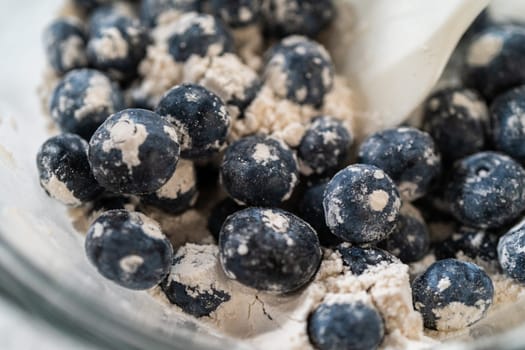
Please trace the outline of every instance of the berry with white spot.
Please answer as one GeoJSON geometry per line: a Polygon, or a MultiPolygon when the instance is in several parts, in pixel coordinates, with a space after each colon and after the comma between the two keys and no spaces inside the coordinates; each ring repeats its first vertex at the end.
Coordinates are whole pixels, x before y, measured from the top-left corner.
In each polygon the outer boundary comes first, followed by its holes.
{"type": "Polygon", "coordinates": [[[73,69],[85,67],[87,64],[86,48],[87,36],[84,28],[81,22],[72,17],[65,17],[55,20],[47,27],[44,33],[44,41],[47,60],[50,65],[57,73],[62,74],[73,69]]]}
{"type": "Polygon", "coordinates": [[[143,24],[151,28],[153,28],[158,25],[173,19],[187,12],[200,12],[202,0],[142,0],[140,6],[140,17],[143,24]]]}
{"type": "Polygon", "coordinates": [[[497,248],[498,258],[501,267],[505,273],[512,278],[522,283],[525,283],[525,222],[522,221],[502,236],[499,241],[497,248]]]}
{"type": "Polygon", "coordinates": [[[211,5],[213,13],[220,18],[231,27],[234,28],[244,27],[257,22],[260,13],[262,0],[211,0],[211,5]]]}
{"type": "Polygon", "coordinates": [[[370,247],[353,246],[347,243],[343,243],[336,247],[337,251],[341,256],[344,265],[355,275],[360,275],[375,267],[383,265],[388,265],[394,263],[399,263],[399,260],[394,256],[388,252],[378,248],[370,246],[370,247]]]}

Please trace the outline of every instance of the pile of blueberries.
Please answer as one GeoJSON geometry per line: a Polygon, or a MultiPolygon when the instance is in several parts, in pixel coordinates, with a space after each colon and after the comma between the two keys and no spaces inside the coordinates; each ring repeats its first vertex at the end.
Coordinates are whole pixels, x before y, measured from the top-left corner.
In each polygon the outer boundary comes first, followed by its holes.
{"type": "MultiPolygon", "coordinates": [[[[256,134],[229,143],[230,118],[223,100],[202,86],[187,83],[171,88],[150,111],[125,99],[123,92],[137,77],[137,66],[144,57],[156,21],[165,11],[197,12],[214,20],[213,34],[195,25],[169,39],[171,54],[205,55],[208,47],[221,42],[225,52],[232,50],[230,30],[262,21],[268,41],[287,37],[268,51],[264,78],[281,71],[285,77],[284,97],[300,105],[320,106],[331,87],[334,69],[324,50],[313,39],[335,16],[332,1],[307,0],[142,0],[137,6],[140,17],[122,10],[118,3],[96,0],[75,0],[75,4],[85,13],[86,23],[63,17],[51,24],[45,34],[48,63],[61,78],[50,98],[49,112],[62,133],[44,142],[36,158],[42,187],[52,197],[69,206],[83,206],[100,213],[88,231],[85,243],[86,255],[102,275],[124,287],[141,290],[163,285],[174,260],[174,248],[157,223],[146,215],[151,207],[177,216],[195,205],[199,191],[212,191],[209,186],[222,186],[229,197],[218,203],[209,216],[208,228],[219,244],[221,266],[228,277],[257,290],[277,294],[289,294],[301,290],[314,278],[322,259],[322,246],[339,251],[346,267],[356,276],[380,262],[417,262],[432,251],[439,260],[413,281],[414,308],[422,313],[426,328],[444,330],[466,327],[482,318],[492,302],[494,291],[490,277],[476,264],[457,260],[458,253],[498,265],[509,276],[525,284],[525,224],[519,224],[525,205],[525,117],[525,49],[525,27],[485,23],[468,37],[462,79],[465,86],[441,89],[427,99],[421,129],[403,125],[368,136],[357,148],[357,160],[352,156],[354,137],[341,121],[325,114],[313,118],[295,150],[270,135],[256,134]],[[475,310],[475,316],[447,326],[443,311],[456,303],[475,310]],[[436,242],[428,227],[435,220],[448,220],[455,232],[439,233],[449,238],[436,242]],[[220,159],[217,179],[210,169],[220,159]],[[484,45],[489,45],[494,51],[483,56],[484,45]]],[[[320,349],[375,349],[381,342],[385,325],[375,306],[359,303],[321,304],[310,316],[308,329],[312,344],[320,349]]],[[[167,295],[170,301],[177,304],[177,295],[167,295]]],[[[177,293],[164,287],[164,293],[177,293]]]]}

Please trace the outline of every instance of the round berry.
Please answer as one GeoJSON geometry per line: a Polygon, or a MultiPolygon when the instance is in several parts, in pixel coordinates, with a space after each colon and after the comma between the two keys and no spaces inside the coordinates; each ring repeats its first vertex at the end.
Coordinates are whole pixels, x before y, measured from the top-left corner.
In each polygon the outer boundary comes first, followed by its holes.
{"type": "Polygon", "coordinates": [[[238,202],[248,205],[275,206],[289,199],[298,181],[298,168],[294,154],[285,144],[273,138],[262,135],[256,135],[243,138],[233,143],[227,148],[220,171],[222,183],[228,194],[238,202]]]}
{"type": "Polygon", "coordinates": [[[334,78],[334,67],[328,52],[319,44],[302,36],[293,36],[284,39],[270,51],[270,58],[265,69],[265,82],[279,97],[288,99],[302,105],[311,105],[315,107],[319,107],[323,104],[325,95],[332,89],[334,78]]]}
{"type": "Polygon", "coordinates": [[[179,156],[179,146],[176,131],[169,123],[153,112],[139,109],[127,109],[110,116],[95,133],[90,141],[89,160],[95,177],[101,185],[112,192],[124,194],[142,194],[155,192],[163,186],[174,174],[179,156]]]}
{"type": "Polygon", "coordinates": [[[427,193],[433,181],[439,177],[441,170],[441,161],[440,156],[430,135],[414,128],[406,127],[399,127],[378,132],[368,137],[361,145],[359,149],[359,162],[376,166],[384,170],[395,182],[403,199],[411,201],[421,197],[427,193]]]}
{"type": "Polygon", "coordinates": [[[377,349],[382,341],[385,332],[383,319],[375,307],[359,300],[355,301],[350,300],[346,301],[341,301],[335,300],[332,302],[324,302],[314,311],[308,320],[308,333],[311,341],[318,350],[337,350],[341,349],[364,350],[370,350],[377,349]]]}
{"type": "Polygon", "coordinates": [[[177,130],[180,139],[181,147],[181,157],[190,159],[207,158],[219,152],[226,146],[227,138],[231,122],[231,118],[226,109],[225,105],[218,96],[201,86],[193,84],[183,84],[175,87],[166,92],[160,101],[156,109],[156,112],[170,122],[177,130]]]}
{"type": "Polygon", "coordinates": [[[498,258],[501,267],[507,275],[521,283],[525,283],[525,222],[522,221],[502,236],[499,240],[497,248],[498,258]]]}
{"type": "Polygon", "coordinates": [[[140,17],[144,25],[152,28],[158,25],[173,19],[182,14],[189,12],[200,12],[202,0],[142,0],[140,7],[140,17]]]}
{"type": "Polygon", "coordinates": [[[211,3],[213,13],[220,18],[232,28],[244,27],[251,24],[255,23],[259,18],[262,0],[212,0],[211,3]]]}
{"type": "Polygon", "coordinates": [[[525,170],[516,162],[507,156],[492,152],[481,152],[456,162],[446,190],[446,196],[451,206],[451,212],[457,220],[468,226],[483,228],[497,228],[516,219],[525,208],[525,170]]]}
{"type": "Polygon", "coordinates": [[[497,261],[497,248],[499,237],[494,233],[474,228],[464,226],[455,231],[450,237],[436,245],[434,252],[435,256],[439,259],[454,258],[460,258],[460,253],[472,259],[480,259],[489,262],[497,261]]]}
{"type": "Polygon", "coordinates": [[[394,263],[399,263],[399,261],[396,257],[384,250],[374,247],[368,247],[352,246],[346,242],[336,247],[337,251],[341,256],[344,265],[355,275],[360,275],[375,267],[388,265],[394,263]]]}
{"type": "Polygon", "coordinates": [[[45,50],[48,62],[57,73],[62,74],[67,72],[73,69],[85,67],[88,63],[85,48],[87,40],[87,36],[84,28],[81,22],[72,17],[64,17],[55,20],[45,29],[44,36],[45,50]]]}
{"type": "Polygon", "coordinates": [[[525,28],[521,26],[504,24],[506,25],[493,25],[486,28],[472,38],[467,48],[465,60],[462,70],[462,79],[465,85],[479,91],[486,99],[491,100],[499,94],[513,87],[525,84],[525,72],[522,68],[525,64],[525,28]]]}
{"type": "Polygon", "coordinates": [[[351,165],[337,173],[328,184],[324,194],[323,205],[327,224],[333,234],[348,242],[359,244],[363,243],[378,242],[388,237],[393,231],[398,220],[401,203],[399,194],[392,180],[380,169],[374,166],[361,164],[351,165]]]}
{"type": "Polygon", "coordinates": [[[64,204],[70,206],[77,206],[94,199],[104,191],[93,177],[88,160],[88,146],[87,142],[78,136],[73,134],[62,134],[49,139],[41,146],[37,155],[37,166],[40,180],[40,184],[47,194],[64,204]]]}
{"type": "Polygon", "coordinates": [[[112,281],[126,288],[138,290],[149,289],[161,282],[168,272],[173,258],[173,249],[170,242],[161,231],[157,222],[138,212],[130,212],[123,210],[110,210],[99,216],[90,227],[86,236],[85,249],[89,260],[96,267],[100,274],[112,281]]]}
{"type": "Polygon", "coordinates": [[[423,129],[431,135],[445,162],[452,162],[456,160],[483,150],[486,144],[486,136],[488,131],[489,117],[487,106],[480,96],[474,90],[459,88],[446,88],[435,93],[428,98],[424,106],[423,129]]]}
{"type": "Polygon", "coordinates": [[[115,84],[105,75],[99,71],[87,69],[80,69],[69,72],[58,84],[55,88],[51,96],[49,107],[51,115],[62,131],[78,134],[85,139],[89,139],[95,131],[104,121],[108,116],[125,107],[122,93],[116,84],[115,84]]]}
{"type": "Polygon", "coordinates": [[[231,198],[226,198],[214,206],[208,218],[207,228],[216,240],[218,241],[221,228],[228,217],[236,212],[241,210],[245,208],[245,207],[238,204],[231,198]]]}
{"type": "Polygon", "coordinates": [[[277,209],[249,208],[235,213],[228,217],[221,230],[219,242],[221,264],[227,276],[247,286],[263,291],[282,294],[295,291],[310,282],[320,265],[322,254],[316,233],[307,223],[290,213],[277,209]]]}
{"type": "Polygon", "coordinates": [[[347,127],[340,120],[327,116],[321,116],[313,119],[311,123],[308,127],[298,147],[298,157],[301,173],[307,176],[313,174],[321,175],[324,174],[330,175],[341,169],[349,156],[349,152],[353,139],[347,127]]]}
{"type": "Polygon", "coordinates": [[[415,309],[422,314],[425,327],[441,331],[457,330],[468,327],[483,318],[493,301],[494,291],[493,284],[490,278],[481,268],[474,264],[453,259],[445,259],[434,263],[421,275],[415,279],[412,285],[412,291],[415,309]]]}
{"type": "Polygon", "coordinates": [[[121,17],[135,18],[135,13],[133,7],[129,3],[120,1],[116,2],[112,1],[108,3],[100,6],[93,10],[89,15],[88,25],[89,31],[89,36],[95,36],[99,33],[101,28],[114,25],[115,21],[121,17]]]}

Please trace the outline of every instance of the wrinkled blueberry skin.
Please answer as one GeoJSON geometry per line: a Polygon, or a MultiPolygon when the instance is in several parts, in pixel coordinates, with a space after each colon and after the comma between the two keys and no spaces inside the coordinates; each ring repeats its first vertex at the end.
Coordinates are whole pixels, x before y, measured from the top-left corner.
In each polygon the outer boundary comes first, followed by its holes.
{"type": "Polygon", "coordinates": [[[63,74],[73,69],[81,68],[87,66],[87,59],[85,49],[87,38],[85,31],[81,23],[71,18],[61,18],[53,21],[46,29],[44,33],[44,41],[47,60],[51,67],[59,74],[63,74]],[[72,49],[69,40],[76,40],[78,45],[74,59],[67,57],[67,51],[72,49]]]}
{"type": "Polygon", "coordinates": [[[247,205],[276,206],[289,198],[297,182],[298,176],[297,162],[292,151],[283,143],[270,137],[262,135],[256,135],[243,138],[231,144],[226,150],[221,168],[221,177],[224,188],[232,198],[247,205]],[[267,151],[259,155],[261,149],[267,151]]]}
{"type": "Polygon", "coordinates": [[[469,89],[458,87],[446,88],[438,91],[432,95],[427,99],[424,107],[423,124],[423,129],[431,135],[445,163],[451,163],[456,160],[483,150],[486,144],[489,126],[489,121],[488,110],[484,101],[475,91],[469,89]]]}
{"type": "Polygon", "coordinates": [[[266,209],[253,207],[236,212],[227,218],[220,232],[219,244],[221,265],[228,277],[232,278],[245,285],[259,290],[279,294],[289,293],[297,290],[310,282],[319,267],[322,257],[320,245],[316,234],[312,227],[302,220],[294,215],[279,209],[266,209]]]}
{"type": "Polygon", "coordinates": [[[525,121],[522,117],[525,113],[525,86],[521,86],[513,89],[497,97],[490,106],[491,124],[491,136],[492,142],[496,149],[508,155],[521,163],[525,163],[525,121]]]}
{"type": "Polygon", "coordinates": [[[308,320],[308,333],[311,341],[317,349],[324,350],[338,350],[342,349],[363,350],[370,350],[377,349],[381,342],[384,336],[384,322],[381,316],[375,307],[366,304],[360,301],[349,303],[335,303],[331,304],[323,303],[311,314],[308,320]]]}
{"type": "Polygon", "coordinates": [[[342,243],[336,248],[341,256],[344,265],[349,268],[354,275],[361,275],[370,268],[382,264],[398,263],[399,261],[397,258],[388,252],[375,247],[368,247],[352,246],[346,243],[342,243]]]}
{"type": "Polygon", "coordinates": [[[525,208],[525,170],[516,162],[507,156],[493,152],[481,152],[456,162],[446,190],[446,197],[452,208],[451,212],[457,220],[468,226],[480,228],[498,228],[517,218],[525,208]]]}
{"type": "Polygon", "coordinates": [[[433,140],[428,133],[409,127],[401,127],[377,132],[368,137],[360,146],[358,159],[359,163],[371,164],[384,170],[395,182],[403,199],[411,201],[421,197],[428,192],[433,182],[439,177],[441,170],[441,159],[433,140]]]}
{"type": "Polygon", "coordinates": [[[260,16],[262,0],[211,0],[211,4],[212,10],[215,16],[219,17],[232,28],[244,27],[257,22],[259,16],[260,16]]]}
{"type": "Polygon", "coordinates": [[[140,17],[142,22],[147,26],[151,28],[155,27],[158,23],[158,20],[161,15],[170,11],[174,11],[182,13],[191,12],[201,12],[202,0],[142,0],[140,7],[140,17]]]}
{"type": "Polygon", "coordinates": [[[241,210],[245,208],[245,207],[238,204],[231,198],[225,198],[225,199],[216,204],[212,210],[208,218],[207,228],[216,240],[218,241],[221,228],[228,217],[236,212],[241,210]]]}
{"type": "Polygon", "coordinates": [[[58,84],[53,91],[50,101],[49,108],[51,115],[62,131],[77,134],[87,140],[90,138],[95,131],[104,121],[108,116],[124,108],[124,100],[121,90],[106,75],[98,71],[89,69],[79,69],[70,71],[58,84]],[[96,106],[85,101],[90,92],[90,88],[97,89],[101,88],[110,90],[109,103],[103,102],[96,106]],[[93,80],[97,80],[102,84],[94,88],[92,85],[93,80]],[[75,115],[82,112],[82,118],[77,118],[75,115]],[[62,102],[67,101],[66,105],[62,102]]]}
{"type": "Polygon", "coordinates": [[[394,230],[399,217],[400,199],[399,194],[392,180],[380,169],[372,165],[354,164],[338,172],[327,185],[324,195],[323,204],[327,226],[331,229],[332,233],[345,241],[358,244],[377,242],[387,238],[394,230]]]}
{"type": "Polygon", "coordinates": [[[453,303],[459,303],[482,311],[478,319],[470,319],[470,322],[463,324],[461,328],[467,327],[478,321],[482,318],[492,303],[494,294],[493,284],[490,278],[481,268],[474,264],[453,259],[445,259],[434,263],[421,275],[415,279],[412,285],[412,290],[415,309],[421,313],[423,317],[425,327],[430,329],[445,330],[451,330],[459,328],[448,328],[446,324],[439,325],[439,317],[436,313],[453,303]],[[448,285],[445,289],[442,282],[448,280],[448,285]]]}
{"type": "Polygon", "coordinates": [[[194,84],[183,84],[175,87],[166,92],[160,101],[155,111],[172,124],[178,130],[181,144],[181,157],[191,159],[208,158],[223,149],[226,145],[231,119],[222,100],[215,94],[200,85],[194,84]]]}
{"type": "Polygon", "coordinates": [[[521,283],[525,283],[525,225],[523,221],[510,230],[500,238],[497,248],[499,264],[507,275],[521,283]]]}
{"type": "Polygon", "coordinates": [[[311,105],[318,108],[323,104],[325,95],[332,89],[334,77],[334,67],[329,55],[321,45],[304,37],[297,36],[293,36],[284,39],[270,50],[268,54],[269,59],[265,69],[265,80],[281,98],[285,98],[302,105],[311,105]],[[285,82],[285,91],[283,91],[282,82],[283,78],[285,82]]]}
{"type": "Polygon", "coordinates": [[[262,12],[266,23],[266,30],[271,36],[282,37],[295,34],[314,37],[331,22],[335,15],[335,8],[332,0],[271,0],[263,2],[262,12]]]}
{"type": "Polygon", "coordinates": [[[40,183],[49,196],[53,196],[53,193],[49,193],[42,184],[47,183],[52,176],[55,176],[58,180],[64,184],[73,195],[80,203],[84,203],[94,199],[104,191],[94,178],[90,168],[87,155],[88,153],[88,143],[77,135],[71,134],[61,134],[48,139],[40,148],[36,159],[40,183]]]}
{"type": "Polygon", "coordinates": [[[464,226],[460,228],[447,239],[435,245],[434,253],[437,259],[457,258],[457,254],[460,252],[472,259],[476,259],[478,258],[488,262],[492,262],[497,260],[497,248],[499,237],[495,233],[464,226]]]}
{"type": "Polygon", "coordinates": [[[313,119],[302,139],[298,148],[298,156],[300,163],[308,169],[308,172],[312,171],[318,175],[331,175],[342,168],[349,155],[350,146],[352,145],[353,139],[348,130],[340,120],[327,116],[321,116],[313,119]]]}
{"type": "Polygon", "coordinates": [[[467,48],[465,61],[462,70],[462,79],[465,85],[478,91],[488,100],[491,100],[501,93],[514,87],[525,84],[525,72],[522,68],[525,64],[525,27],[514,25],[493,25],[486,28],[472,38],[467,48]],[[487,57],[487,49],[491,54],[494,50],[494,54],[487,57]]]}
{"type": "Polygon", "coordinates": [[[126,288],[137,290],[149,289],[161,282],[168,272],[173,258],[173,249],[168,239],[164,236],[154,237],[146,232],[144,226],[150,224],[144,222],[145,216],[136,212],[130,212],[123,210],[112,210],[104,213],[96,219],[88,231],[85,243],[85,249],[89,260],[103,276],[126,288]],[[130,256],[136,256],[142,258],[142,263],[137,266],[135,270],[126,271],[122,266],[122,260],[130,256]]]}
{"type": "Polygon", "coordinates": [[[140,194],[151,193],[157,190],[169,180],[174,173],[179,157],[179,145],[175,136],[175,131],[170,124],[154,112],[138,109],[127,109],[110,116],[95,133],[90,141],[89,160],[95,178],[103,187],[115,193],[126,194],[140,194]],[[133,139],[138,140],[141,136],[140,128],[145,130],[145,138],[138,147],[138,164],[130,164],[126,162],[128,149],[125,153],[118,148],[119,142],[113,143],[112,130],[116,127],[126,127],[134,123],[133,134],[116,136],[125,138],[129,142],[133,139]]]}

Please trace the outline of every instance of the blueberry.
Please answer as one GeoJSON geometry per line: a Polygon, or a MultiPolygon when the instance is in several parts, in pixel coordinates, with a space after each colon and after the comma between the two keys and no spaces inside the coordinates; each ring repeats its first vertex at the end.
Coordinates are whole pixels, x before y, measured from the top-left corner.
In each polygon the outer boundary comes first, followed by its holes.
{"type": "Polygon", "coordinates": [[[127,109],[110,116],[96,132],[90,140],[89,160],[95,177],[100,184],[112,192],[124,194],[142,194],[155,192],[165,184],[174,174],[179,156],[179,145],[175,129],[166,121],[153,112],[139,109],[127,109]]]}
{"type": "Polygon", "coordinates": [[[314,230],[305,222],[294,215],[279,209],[266,209],[253,207],[237,212],[228,217],[221,230],[219,242],[221,264],[227,276],[247,286],[263,291],[282,294],[292,292],[302,287],[310,281],[316,273],[321,261],[322,255],[318,239],[314,230]]]}
{"type": "Polygon", "coordinates": [[[299,203],[299,211],[301,218],[310,224],[317,232],[320,243],[324,246],[330,247],[341,243],[341,239],[332,234],[326,224],[323,206],[321,204],[323,200],[323,196],[328,182],[323,182],[312,186],[305,191],[299,203]]]}
{"type": "Polygon", "coordinates": [[[236,203],[233,199],[229,198],[225,198],[214,206],[208,218],[207,228],[216,240],[218,241],[221,228],[228,217],[238,211],[244,209],[244,207],[236,203]]]}
{"type": "Polygon", "coordinates": [[[314,173],[319,175],[324,174],[331,175],[342,168],[349,155],[349,152],[353,139],[347,127],[340,120],[327,116],[320,116],[313,119],[311,123],[308,127],[298,147],[298,158],[302,175],[308,175],[314,173]]]}
{"type": "Polygon", "coordinates": [[[51,96],[49,106],[50,114],[63,132],[68,132],[77,134],[85,139],[89,139],[94,132],[104,121],[108,116],[124,108],[124,100],[120,89],[105,75],[99,71],[88,69],[78,69],[70,72],[61,80],[55,88],[51,96]]]}
{"type": "Polygon", "coordinates": [[[415,279],[412,285],[412,291],[415,309],[422,314],[424,322],[426,328],[444,331],[458,330],[470,326],[483,318],[493,301],[494,291],[493,284],[490,278],[481,268],[474,264],[453,259],[445,259],[434,263],[421,275],[415,279]]]}
{"type": "Polygon", "coordinates": [[[460,228],[448,238],[442,242],[439,243],[434,250],[435,256],[439,259],[454,258],[458,257],[458,253],[461,253],[472,259],[480,259],[489,262],[496,261],[497,257],[497,246],[499,238],[497,235],[491,232],[464,226],[460,228]]]}
{"type": "Polygon", "coordinates": [[[324,195],[323,204],[326,222],[332,233],[345,241],[358,244],[363,243],[378,242],[388,237],[394,230],[399,217],[399,212],[401,204],[399,194],[392,180],[380,169],[372,165],[357,164],[351,165],[337,173],[327,185],[324,195]]]}
{"type": "Polygon", "coordinates": [[[451,213],[458,220],[468,226],[483,228],[496,228],[508,223],[517,218],[525,208],[525,170],[516,162],[507,156],[493,152],[481,152],[456,162],[451,179],[446,191],[446,196],[451,204],[452,209],[451,213]]]}
{"type": "Polygon", "coordinates": [[[267,30],[270,34],[280,37],[294,34],[305,35],[311,37],[315,36],[331,22],[335,15],[335,10],[333,0],[265,0],[262,8],[267,30]]]}
{"type": "Polygon", "coordinates": [[[154,206],[170,214],[178,214],[184,212],[195,204],[198,193],[196,185],[196,176],[194,167],[192,162],[184,160],[179,160],[175,171],[169,180],[155,192],[141,197],[143,203],[154,206]]]}
{"type": "Polygon", "coordinates": [[[104,191],[93,177],[88,160],[88,146],[87,142],[78,136],[73,134],[62,134],[49,139],[41,146],[37,155],[37,166],[40,180],[40,184],[47,194],[66,205],[72,206],[76,206],[94,199],[104,191]]]}
{"type": "Polygon", "coordinates": [[[80,8],[87,11],[91,11],[99,6],[110,3],[111,2],[115,0],[73,0],[74,4],[80,8]]]}
{"type": "Polygon", "coordinates": [[[211,5],[213,13],[220,18],[232,28],[244,27],[251,24],[255,23],[260,15],[261,6],[262,0],[211,0],[211,5]]]}
{"type": "Polygon", "coordinates": [[[157,222],[138,212],[130,212],[123,210],[112,210],[104,213],[95,220],[88,231],[85,243],[85,249],[89,260],[97,269],[101,275],[126,288],[138,290],[149,289],[161,282],[168,272],[173,258],[173,249],[169,241],[162,232],[157,222]]]}
{"type": "Polygon", "coordinates": [[[87,58],[85,48],[87,40],[87,36],[84,28],[81,22],[72,17],[64,17],[55,20],[47,27],[44,33],[44,41],[47,60],[50,65],[57,73],[62,74],[67,72],[73,69],[85,67],[87,64],[87,58]]]}
{"type": "Polygon", "coordinates": [[[384,130],[370,135],[361,145],[359,149],[359,162],[373,165],[382,169],[393,179],[397,186],[403,199],[411,201],[421,197],[428,192],[433,182],[439,177],[441,170],[441,158],[430,135],[414,128],[408,126],[384,130]]]}
{"type": "Polygon", "coordinates": [[[310,340],[315,347],[320,350],[337,350],[341,349],[364,350],[370,350],[377,349],[382,341],[385,332],[383,319],[374,306],[366,304],[361,301],[336,301],[331,303],[324,302],[311,314],[308,320],[308,333],[310,340]]]}
{"type": "Polygon", "coordinates": [[[425,103],[423,121],[423,129],[429,133],[432,137],[445,162],[452,162],[456,160],[483,150],[486,144],[486,136],[488,131],[489,117],[487,106],[480,96],[474,90],[458,87],[456,88],[446,88],[438,91],[429,97],[425,103]]]}
{"type": "Polygon", "coordinates": [[[525,283],[525,222],[522,221],[511,229],[500,238],[497,248],[498,258],[500,264],[503,270],[507,275],[521,283],[525,283]]]}
{"type": "Polygon", "coordinates": [[[88,20],[89,36],[97,36],[102,28],[114,25],[115,21],[122,17],[127,17],[136,18],[135,13],[133,8],[128,3],[120,1],[116,2],[112,2],[99,6],[90,13],[88,20]]]}
{"type": "Polygon", "coordinates": [[[352,246],[347,243],[343,243],[336,248],[341,256],[344,266],[348,267],[352,274],[356,275],[360,275],[368,270],[377,266],[398,263],[399,261],[396,257],[384,250],[374,247],[368,247],[352,246]]]}
{"type": "Polygon", "coordinates": [[[181,16],[177,21],[173,23],[172,33],[167,40],[168,50],[171,55],[176,62],[185,62],[193,55],[201,57],[208,57],[219,56],[227,52],[233,52],[234,48],[233,39],[227,27],[221,21],[210,15],[191,12],[181,16]]]}
{"type": "Polygon", "coordinates": [[[462,79],[465,85],[479,91],[486,99],[491,100],[499,94],[513,87],[525,84],[525,72],[522,68],[525,64],[525,28],[520,26],[512,25],[493,25],[486,28],[472,38],[468,46],[464,64],[462,70],[462,79]]]}
{"type": "Polygon", "coordinates": [[[221,167],[221,181],[228,194],[238,202],[248,205],[275,206],[289,199],[298,181],[298,171],[296,159],[292,151],[283,143],[273,138],[262,135],[256,135],[243,138],[231,144],[227,149],[221,167]]]}
{"type": "Polygon", "coordinates": [[[282,98],[286,98],[301,105],[311,105],[315,107],[319,107],[323,104],[325,95],[332,89],[334,78],[334,67],[328,52],[319,44],[304,37],[298,36],[293,36],[284,39],[272,49],[269,54],[270,58],[265,68],[265,83],[272,88],[275,93],[282,98]]]}
{"type": "Polygon", "coordinates": [[[429,249],[430,243],[430,236],[425,222],[420,212],[410,204],[405,202],[401,207],[399,219],[394,232],[384,241],[380,242],[379,246],[388,251],[400,259],[403,263],[409,263],[418,261],[426,255],[429,249]]]}
{"type": "Polygon", "coordinates": [[[154,27],[175,17],[178,15],[189,12],[200,12],[202,0],[142,0],[140,7],[140,16],[143,23],[149,27],[154,27]]]}
{"type": "Polygon", "coordinates": [[[225,147],[230,126],[231,118],[228,113],[224,104],[218,96],[201,86],[194,84],[183,84],[175,87],[166,92],[158,104],[156,112],[167,120],[177,129],[181,144],[181,157],[190,159],[207,158],[219,152],[225,147]]]}

